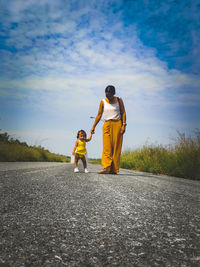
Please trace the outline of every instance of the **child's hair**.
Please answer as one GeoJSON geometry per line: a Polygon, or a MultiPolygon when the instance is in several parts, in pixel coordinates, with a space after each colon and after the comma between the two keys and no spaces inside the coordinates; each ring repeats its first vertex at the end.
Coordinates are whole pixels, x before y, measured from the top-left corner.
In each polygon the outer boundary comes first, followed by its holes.
{"type": "Polygon", "coordinates": [[[85,136],[86,139],[87,135],[85,131],[83,130],[79,130],[77,134],[77,140],[79,137],[80,132],[82,132],[86,135],[85,136]]]}

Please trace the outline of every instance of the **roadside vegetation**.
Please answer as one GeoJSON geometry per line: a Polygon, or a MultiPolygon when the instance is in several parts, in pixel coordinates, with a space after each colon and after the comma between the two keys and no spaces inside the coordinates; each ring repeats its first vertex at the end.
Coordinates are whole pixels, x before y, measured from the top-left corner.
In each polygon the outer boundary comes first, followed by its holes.
{"type": "MultiPolygon", "coordinates": [[[[178,137],[174,139],[174,144],[166,146],[151,144],[147,144],[140,148],[135,150],[127,150],[121,154],[121,168],[136,170],[156,174],[161,174],[197,180],[200,180],[200,131],[196,131],[193,136],[186,137],[183,133],[178,132],[178,137]]],[[[30,146],[25,142],[21,142],[17,139],[12,138],[6,133],[0,133],[0,162],[13,161],[39,161],[62,162],[69,162],[71,158],[66,156],[52,153],[48,150],[40,146],[30,146]]],[[[101,164],[101,159],[89,159],[89,163],[97,164],[101,164]]]]}
{"type": "Polygon", "coordinates": [[[94,164],[101,164],[101,159],[100,158],[96,159],[91,159],[93,158],[89,159],[89,163],[94,164]]]}
{"type": "Polygon", "coordinates": [[[134,150],[135,151],[128,150],[122,153],[121,158],[121,167],[123,168],[130,169],[158,174],[163,174],[173,176],[180,177],[197,180],[200,180],[200,132],[196,131],[193,137],[184,137],[186,136],[178,131],[178,137],[174,140],[174,144],[166,146],[158,145],[144,145],[142,148],[134,150]]]}
{"type": "Polygon", "coordinates": [[[25,161],[39,161],[60,162],[68,162],[70,161],[70,157],[65,157],[67,156],[52,153],[48,150],[40,146],[30,146],[25,142],[21,142],[17,139],[15,139],[11,138],[6,132],[4,133],[0,133],[0,161],[3,162],[25,161]]]}

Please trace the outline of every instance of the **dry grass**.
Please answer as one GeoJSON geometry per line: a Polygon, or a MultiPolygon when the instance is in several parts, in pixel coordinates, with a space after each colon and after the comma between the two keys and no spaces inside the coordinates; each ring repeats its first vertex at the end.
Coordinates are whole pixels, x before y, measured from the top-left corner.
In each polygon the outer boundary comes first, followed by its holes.
{"type": "Polygon", "coordinates": [[[159,174],[163,174],[191,179],[200,180],[200,133],[198,130],[194,136],[186,138],[184,134],[178,132],[178,136],[175,140],[175,144],[170,146],[154,145],[146,145],[139,149],[132,151],[128,150],[121,154],[121,167],[124,168],[131,169],[159,174]]]}

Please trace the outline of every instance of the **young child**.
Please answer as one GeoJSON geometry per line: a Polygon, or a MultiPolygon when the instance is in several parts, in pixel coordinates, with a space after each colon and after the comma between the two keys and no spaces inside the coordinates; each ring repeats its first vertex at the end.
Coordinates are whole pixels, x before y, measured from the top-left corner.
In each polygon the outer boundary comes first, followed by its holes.
{"type": "Polygon", "coordinates": [[[83,130],[79,130],[77,134],[77,140],[74,147],[72,154],[73,155],[75,155],[74,168],[74,172],[79,172],[79,170],[77,166],[79,158],[80,159],[82,160],[85,172],[86,173],[88,173],[86,158],[85,156],[87,152],[86,147],[86,142],[88,142],[92,139],[92,135],[91,133],[88,139],[86,138],[87,136],[85,131],[83,130]]]}

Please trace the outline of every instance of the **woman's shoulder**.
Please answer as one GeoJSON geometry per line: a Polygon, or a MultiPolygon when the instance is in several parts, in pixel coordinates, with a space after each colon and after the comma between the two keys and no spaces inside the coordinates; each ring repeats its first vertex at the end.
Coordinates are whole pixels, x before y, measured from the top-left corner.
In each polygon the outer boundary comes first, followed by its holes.
{"type": "Polygon", "coordinates": [[[100,106],[104,106],[105,100],[106,99],[102,99],[100,102],[100,106]]]}
{"type": "Polygon", "coordinates": [[[123,101],[121,97],[117,97],[118,101],[123,103],[123,101]]]}

